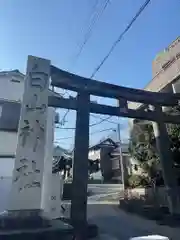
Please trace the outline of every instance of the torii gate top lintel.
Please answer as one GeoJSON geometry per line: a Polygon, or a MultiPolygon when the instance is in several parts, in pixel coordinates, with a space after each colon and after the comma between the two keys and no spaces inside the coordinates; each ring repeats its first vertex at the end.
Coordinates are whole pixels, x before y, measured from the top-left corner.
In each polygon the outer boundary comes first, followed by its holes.
{"type": "Polygon", "coordinates": [[[51,66],[51,81],[52,79],[51,85],[54,86],[63,88],[78,92],[81,91],[86,91],[91,94],[103,97],[114,98],[118,99],[122,98],[128,101],[144,103],[145,104],[158,104],[164,106],[173,106],[177,105],[180,98],[180,94],[165,93],[153,92],[137,89],[130,88],[116,85],[99,81],[94,80],[73,74],[69,72],[60,69],[54,66],[51,66]]]}

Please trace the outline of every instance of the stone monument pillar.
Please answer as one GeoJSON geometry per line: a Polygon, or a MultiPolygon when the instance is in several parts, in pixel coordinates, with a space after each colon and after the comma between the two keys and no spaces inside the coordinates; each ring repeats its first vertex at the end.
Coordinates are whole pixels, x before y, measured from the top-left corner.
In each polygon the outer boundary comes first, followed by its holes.
{"type": "Polygon", "coordinates": [[[0,215],[0,239],[28,239],[32,240],[39,239],[72,239],[73,230],[72,227],[58,220],[52,221],[50,217],[52,189],[52,171],[54,116],[54,108],[48,108],[48,95],[50,72],[50,61],[43,59],[30,56],[28,58],[27,71],[25,79],[24,92],[21,110],[18,133],[18,139],[12,184],[7,212],[0,215]]]}
{"type": "Polygon", "coordinates": [[[22,103],[21,113],[18,132],[18,141],[16,153],[16,156],[13,174],[13,179],[8,210],[11,211],[33,210],[40,211],[44,209],[44,197],[46,195],[46,189],[44,185],[47,181],[48,176],[45,171],[46,153],[46,140],[47,128],[48,106],[48,94],[50,71],[50,61],[43,59],[30,56],[28,58],[27,71],[25,79],[24,92],[22,103]]]}

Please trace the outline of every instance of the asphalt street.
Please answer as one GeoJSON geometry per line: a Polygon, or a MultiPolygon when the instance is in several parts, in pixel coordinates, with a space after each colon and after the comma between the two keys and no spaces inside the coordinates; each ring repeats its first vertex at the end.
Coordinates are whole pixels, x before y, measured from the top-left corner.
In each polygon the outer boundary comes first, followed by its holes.
{"type": "Polygon", "coordinates": [[[123,188],[122,184],[89,184],[88,187],[89,195],[88,200],[89,204],[90,202],[99,201],[103,199],[103,201],[108,201],[110,197],[115,197],[117,200],[123,193],[123,188]]]}
{"type": "MultiPolygon", "coordinates": [[[[101,237],[96,239],[115,240],[117,239],[122,240],[128,240],[134,237],[137,237],[151,235],[157,235],[166,236],[163,229],[159,229],[156,225],[153,225],[147,222],[142,219],[137,218],[131,215],[124,212],[118,208],[118,201],[114,202],[109,201],[109,195],[117,195],[118,192],[120,197],[122,193],[122,185],[118,184],[88,184],[88,190],[92,191],[92,195],[88,197],[88,201],[87,214],[89,222],[94,223],[98,225],[101,237]]],[[[157,237],[151,239],[158,239],[157,237]]],[[[171,239],[176,239],[175,237],[171,239]]]]}

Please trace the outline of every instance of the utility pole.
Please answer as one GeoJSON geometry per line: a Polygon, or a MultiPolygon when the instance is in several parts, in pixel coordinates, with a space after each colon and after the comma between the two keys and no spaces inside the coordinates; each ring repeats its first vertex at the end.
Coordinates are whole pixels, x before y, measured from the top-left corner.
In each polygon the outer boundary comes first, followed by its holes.
{"type": "MultiPolygon", "coordinates": [[[[118,132],[119,146],[119,150],[120,156],[119,161],[120,159],[121,174],[123,189],[123,193],[125,189],[125,183],[124,168],[124,164],[122,151],[121,138],[121,131],[120,122],[118,125],[118,132]]],[[[119,110],[122,112],[127,113],[128,109],[127,99],[119,98],[118,101],[119,110]]]]}
{"type": "Polygon", "coordinates": [[[123,157],[122,153],[121,138],[121,130],[120,123],[117,125],[118,129],[118,135],[119,149],[119,163],[121,170],[121,176],[123,191],[125,190],[125,186],[124,173],[124,168],[123,157]]]}

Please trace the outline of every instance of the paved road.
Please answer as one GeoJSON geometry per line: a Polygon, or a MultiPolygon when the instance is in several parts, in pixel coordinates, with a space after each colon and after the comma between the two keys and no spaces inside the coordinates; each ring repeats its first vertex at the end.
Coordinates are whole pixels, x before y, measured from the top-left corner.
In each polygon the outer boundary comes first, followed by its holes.
{"type": "Polygon", "coordinates": [[[105,200],[112,196],[117,196],[121,194],[122,194],[122,184],[89,184],[88,187],[88,191],[90,192],[90,196],[88,197],[88,201],[98,201],[103,198],[105,200]]]}
{"type": "MultiPolygon", "coordinates": [[[[109,201],[109,196],[117,196],[118,201],[118,194],[120,197],[122,193],[122,184],[88,184],[88,190],[92,192],[92,195],[88,197],[88,217],[89,221],[97,224],[99,228],[100,232],[103,237],[99,239],[110,239],[114,240],[118,239],[123,240],[128,240],[134,237],[141,236],[145,236],[155,234],[157,234],[157,228],[154,227],[153,229],[146,224],[137,224],[141,220],[134,219],[132,215],[129,215],[118,208],[118,203],[114,201],[109,201]]],[[[141,223],[144,223],[143,219],[141,223]]]]}
{"type": "Polygon", "coordinates": [[[93,194],[88,197],[88,220],[97,224],[100,230],[101,234],[108,236],[109,236],[109,239],[114,238],[114,239],[129,240],[130,237],[142,235],[144,234],[143,232],[139,231],[132,226],[130,226],[129,222],[125,221],[123,217],[119,214],[116,213],[120,211],[119,210],[114,208],[116,207],[106,203],[109,196],[114,195],[116,195],[121,192],[122,188],[122,185],[118,184],[89,184],[88,186],[88,190],[93,194]],[[100,202],[100,199],[104,199],[102,200],[100,202]]]}
{"type": "MultiPolygon", "coordinates": [[[[157,234],[166,236],[168,231],[164,231],[164,227],[160,228],[156,225],[154,225],[143,219],[141,219],[133,215],[125,213],[118,208],[118,204],[114,201],[106,201],[109,195],[115,194],[121,191],[123,186],[119,185],[111,185],[89,184],[88,189],[92,191],[93,195],[88,198],[88,211],[87,213],[88,217],[88,221],[94,223],[98,225],[101,237],[96,239],[107,240],[128,240],[133,237],[142,236],[153,235],[157,234]]],[[[179,236],[178,238],[169,238],[175,240],[179,240],[179,236]]],[[[170,236],[174,233],[171,231],[170,236]]]]}
{"type": "MultiPolygon", "coordinates": [[[[147,224],[143,226],[143,224],[139,224],[139,221],[135,218],[134,220],[133,216],[129,215],[124,212],[119,210],[118,207],[113,205],[108,204],[88,204],[88,216],[89,222],[95,223],[98,225],[100,232],[101,235],[106,237],[99,238],[101,239],[118,240],[116,239],[123,240],[128,240],[132,238],[133,237],[145,236],[150,235],[156,235],[158,234],[162,236],[162,232],[158,232],[157,228],[152,228],[152,226],[149,227],[147,224]]],[[[171,238],[175,240],[180,238],[171,238]]]]}

